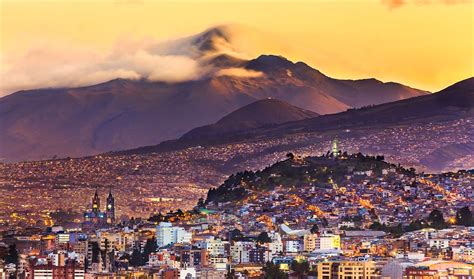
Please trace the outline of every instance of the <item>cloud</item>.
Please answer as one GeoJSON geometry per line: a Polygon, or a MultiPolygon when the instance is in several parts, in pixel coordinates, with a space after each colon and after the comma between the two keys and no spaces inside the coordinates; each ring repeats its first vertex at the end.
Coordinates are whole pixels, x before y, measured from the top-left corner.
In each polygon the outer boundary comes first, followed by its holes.
{"type": "Polygon", "coordinates": [[[82,49],[67,48],[67,50],[53,46],[43,46],[31,50],[24,55],[12,60],[2,61],[2,65],[0,94],[5,95],[19,90],[50,87],[73,87],[94,84],[117,78],[136,79],[144,78],[153,81],[177,82],[199,78],[203,72],[197,60],[185,55],[169,55],[151,52],[145,48],[125,49],[116,50],[112,53],[102,54],[82,49]]]}
{"type": "Polygon", "coordinates": [[[230,75],[244,77],[257,77],[260,73],[234,68],[221,71],[208,64],[212,57],[225,53],[242,58],[246,57],[232,45],[232,33],[227,27],[222,27],[212,28],[200,34],[184,38],[160,42],[151,40],[135,41],[120,40],[110,51],[101,52],[79,47],[50,42],[41,44],[23,54],[15,56],[1,56],[0,85],[0,96],[15,92],[19,90],[54,87],[75,87],[95,84],[117,78],[136,79],[146,79],[152,81],[179,82],[197,79],[214,74],[219,75],[230,75]]]}
{"type": "Polygon", "coordinates": [[[383,4],[387,5],[388,7],[392,9],[401,7],[407,4],[411,4],[412,3],[421,5],[434,4],[447,4],[445,5],[463,4],[472,3],[472,0],[381,0],[383,4]]]}
{"type": "Polygon", "coordinates": [[[221,69],[216,72],[216,76],[229,76],[242,77],[246,77],[253,78],[260,77],[264,74],[261,72],[255,71],[242,68],[224,68],[226,69],[221,69]]]}

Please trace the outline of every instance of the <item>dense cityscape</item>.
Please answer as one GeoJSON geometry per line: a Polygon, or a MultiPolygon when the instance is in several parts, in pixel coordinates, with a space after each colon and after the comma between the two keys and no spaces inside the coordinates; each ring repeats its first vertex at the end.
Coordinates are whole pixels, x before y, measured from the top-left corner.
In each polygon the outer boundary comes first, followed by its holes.
{"type": "Polygon", "coordinates": [[[225,0],[27,0],[0,0],[0,279],[474,279],[474,99],[473,52],[474,0],[225,0]]]}
{"type": "MultiPolygon", "coordinates": [[[[243,170],[258,170],[284,158],[289,151],[304,156],[325,153],[333,137],[338,135],[340,147],[350,153],[361,152],[365,154],[385,154],[385,160],[408,167],[413,167],[420,172],[428,169],[422,162],[427,155],[446,146],[468,144],[474,133],[469,124],[472,119],[463,119],[452,122],[443,122],[435,124],[401,127],[379,131],[349,131],[320,134],[296,134],[281,138],[206,147],[194,147],[182,150],[158,153],[116,156],[112,154],[89,157],[40,161],[33,161],[10,164],[0,164],[0,227],[5,228],[50,224],[51,214],[65,216],[70,220],[76,220],[76,226],[82,211],[86,209],[91,193],[97,188],[102,192],[107,192],[109,188],[113,187],[116,198],[121,205],[118,211],[118,218],[145,217],[161,210],[191,209],[200,197],[204,197],[208,189],[222,183],[228,175],[243,170]]],[[[441,171],[455,171],[459,169],[473,169],[474,159],[470,153],[454,152],[457,156],[441,171]]]]}
{"type": "MultiPolygon", "coordinates": [[[[133,187],[140,199],[128,200],[123,196],[133,193],[111,185],[110,181],[124,182],[124,170],[131,176],[152,168],[151,162],[141,159],[141,165],[115,163],[123,167],[121,178],[95,167],[95,183],[65,187],[55,186],[58,191],[70,191],[70,197],[78,195],[84,199],[71,199],[49,194],[41,197],[49,202],[42,204],[68,210],[41,210],[23,205],[25,212],[41,212],[37,214],[12,213],[9,217],[5,215],[0,248],[0,258],[4,259],[0,275],[6,278],[38,278],[44,276],[72,276],[68,278],[330,278],[472,278],[474,257],[474,219],[471,212],[474,189],[474,173],[462,171],[439,174],[424,174],[397,164],[385,162],[384,156],[371,156],[339,151],[339,141],[335,139],[327,152],[313,158],[297,153],[288,153],[264,169],[234,173],[220,185],[205,192],[203,181],[200,187],[182,187],[186,182],[178,180],[170,192],[146,192],[146,188],[133,187]]],[[[72,170],[72,159],[48,162],[72,170]]],[[[108,163],[101,156],[84,161],[108,163]]],[[[48,181],[36,180],[44,187],[48,181]]],[[[27,205],[27,196],[20,203],[27,205]]],[[[193,174],[206,171],[204,167],[193,174]]],[[[203,149],[192,149],[199,153],[203,149]]],[[[94,171],[83,169],[83,173],[94,171]]]]}

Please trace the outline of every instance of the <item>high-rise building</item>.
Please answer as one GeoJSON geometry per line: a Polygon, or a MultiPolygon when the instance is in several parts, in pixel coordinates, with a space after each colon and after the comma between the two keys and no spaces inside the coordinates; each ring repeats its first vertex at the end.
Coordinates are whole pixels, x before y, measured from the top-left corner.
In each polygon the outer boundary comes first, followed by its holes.
{"type": "Polygon", "coordinates": [[[371,261],[328,261],[326,262],[319,262],[317,265],[317,269],[318,279],[344,278],[364,278],[371,279],[377,277],[376,271],[376,267],[375,262],[371,261]]]}
{"type": "Polygon", "coordinates": [[[171,244],[180,243],[190,243],[192,236],[192,232],[187,232],[184,228],[172,226],[172,224],[167,222],[161,222],[157,227],[156,231],[157,247],[163,247],[171,244]]]}
{"type": "Polygon", "coordinates": [[[249,255],[251,250],[255,248],[255,243],[250,241],[238,241],[233,243],[230,247],[230,254],[232,258],[232,262],[235,263],[248,263],[250,262],[249,255]]]}
{"type": "Polygon", "coordinates": [[[202,243],[202,247],[207,251],[208,257],[208,263],[215,266],[216,269],[221,270],[226,269],[228,258],[227,258],[229,242],[216,238],[212,237],[207,239],[202,243]]]}
{"type": "Polygon", "coordinates": [[[250,263],[254,263],[263,264],[268,261],[269,253],[269,251],[263,246],[258,246],[260,247],[255,247],[249,251],[249,261],[250,263]]]}
{"type": "Polygon", "coordinates": [[[318,234],[306,234],[305,236],[304,234],[303,247],[305,252],[312,252],[316,247],[316,239],[318,238],[318,234]]]}

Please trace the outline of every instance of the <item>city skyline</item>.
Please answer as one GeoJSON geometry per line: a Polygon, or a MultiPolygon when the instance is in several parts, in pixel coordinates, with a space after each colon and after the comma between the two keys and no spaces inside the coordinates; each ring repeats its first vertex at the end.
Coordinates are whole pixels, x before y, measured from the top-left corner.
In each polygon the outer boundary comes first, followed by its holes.
{"type": "Polygon", "coordinates": [[[474,0],[102,0],[0,0],[0,279],[442,279],[446,278],[473,279],[474,270],[474,0]]]}

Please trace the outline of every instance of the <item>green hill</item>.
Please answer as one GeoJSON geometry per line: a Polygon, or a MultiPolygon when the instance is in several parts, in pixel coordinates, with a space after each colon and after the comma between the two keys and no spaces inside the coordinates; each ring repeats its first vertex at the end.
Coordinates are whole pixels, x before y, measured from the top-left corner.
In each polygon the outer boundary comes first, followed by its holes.
{"type": "Polygon", "coordinates": [[[253,193],[271,190],[278,186],[287,187],[306,187],[310,186],[321,187],[332,187],[347,180],[350,175],[354,180],[358,180],[357,173],[362,172],[371,171],[372,175],[382,175],[382,169],[394,168],[399,172],[410,175],[415,175],[414,170],[407,170],[395,165],[383,161],[383,156],[366,156],[360,153],[349,155],[345,153],[335,158],[330,153],[317,157],[296,157],[292,154],[288,154],[288,159],[276,163],[260,171],[247,171],[239,172],[230,176],[224,183],[217,188],[210,189],[208,193],[206,202],[224,202],[240,200],[253,193]]]}

